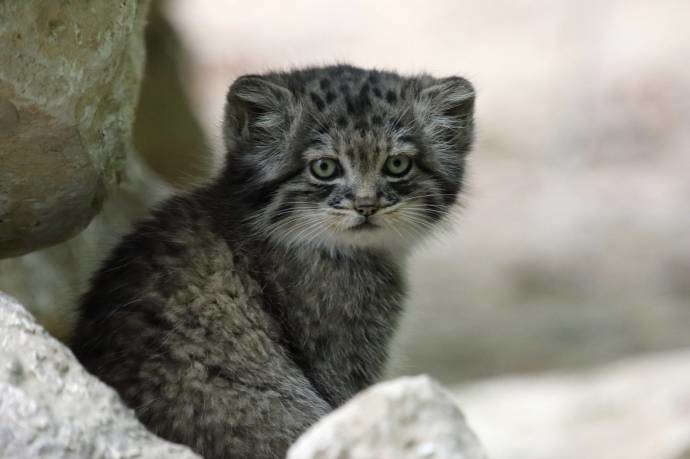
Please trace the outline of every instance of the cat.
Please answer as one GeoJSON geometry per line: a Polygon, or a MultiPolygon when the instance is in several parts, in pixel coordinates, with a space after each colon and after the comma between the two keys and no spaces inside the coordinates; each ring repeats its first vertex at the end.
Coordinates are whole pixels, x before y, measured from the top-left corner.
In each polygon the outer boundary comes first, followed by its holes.
{"type": "Polygon", "coordinates": [[[187,445],[206,458],[280,458],[304,429],[380,377],[405,298],[404,260],[412,247],[439,226],[457,202],[473,137],[474,88],[460,76],[440,79],[425,75],[407,77],[391,72],[338,65],[239,77],[231,86],[227,98],[223,129],[227,154],[224,169],[211,183],[167,200],[118,245],[94,277],[82,303],[72,345],[76,356],[88,370],[116,389],[145,425],[161,437],[187,445]]]}

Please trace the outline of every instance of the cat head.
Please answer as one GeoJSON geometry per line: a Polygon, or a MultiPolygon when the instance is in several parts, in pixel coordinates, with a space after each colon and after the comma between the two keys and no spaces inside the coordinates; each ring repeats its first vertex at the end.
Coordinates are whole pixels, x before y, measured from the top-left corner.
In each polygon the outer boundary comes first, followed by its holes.
{"type": "Polygon", "coordinates": [[[389,72],[369,71],[347,66],[333,66],[282,73],[240,77],[231,87],[227,98],[224,135],[228,153],[225,174],[228,185],[247,202],[246,219],[254,231],[281,244],[319,246],[324,248],[409,246],[429,233],[450,211],[461,189],[465,159],[473,139],[474,90],[467,80],[457,77],[438,79],[429,76],[405,77],[389,72]]]}

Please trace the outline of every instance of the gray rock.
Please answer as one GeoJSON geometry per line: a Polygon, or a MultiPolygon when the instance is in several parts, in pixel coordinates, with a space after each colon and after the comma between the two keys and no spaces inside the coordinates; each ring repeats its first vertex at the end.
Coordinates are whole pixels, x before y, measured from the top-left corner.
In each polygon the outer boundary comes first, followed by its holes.
{"type": "Polygon", "coordinates": [[[81,233],[65,242],[19,257],[0,259],[0,290],[13,296],[54,336],[63,341],[68,341],[74,326],[79,296],[85,292],[88,286],[88,280],[121,237],[132,230],[133,225],[145,217],[148,211],[154,204],[170,195],[171,189],[149,170],[140,156],[135,152],[128,157],[122,182],[110,195],[104,204],[102,210],[81,233]]]}
{"type": "Polygon", "coordinates": [[[81,231],[100,210],[105,197],[116,186],[123,171],[126,155],[132,151],[132,125],[144,58],[142,33],[149,1],[138,0],[58,3],[35,0],[9,0],[0,2],[0,17],[10,19],[0,21],[0,100],[0,246],[0,258],[16,256],[66,240],[81,231]]]}
{"type": "Polygon", "coordinates": [[[449,394],[429,378],[424,376],[397,379],[379,384],[365,391],[309,429],[293,446],[288,453],[288,459],[484,459],[485,455],[476,437],[468,427],[463,415],[449,394]]]}
{"type": "Polygon", "coordinates": [[[8,459],[33,458],[108,459],[131,458],[195,458],[199,457],[185,447],[166,442],[146,430],[135,418],[132,411],[124,406],[114,391],[86,372],[79,364],[69,350],[45,332],[22,306],[10,297],[0,293],[0,457],[8,459]]]}
{"type": "MultiPolygon", "coordinates": [[[[19,303],[0,292],[0,458],[71,458],[194,458],[199,457],[185,447],[166,442],[146,430],[135,418],[133,412],[124,406],[115,392],[85,371],[67,348],[48,334],[19,303]]],[[[476,438],[466,425],[464,417],[449,395],[428,377],[400,378],[380,384],[364,392],[314,426],[298,440],[289,453],[289,459],[375,459],[437,458],[442,459],[481,459],[485,457],[476,438]]]]}

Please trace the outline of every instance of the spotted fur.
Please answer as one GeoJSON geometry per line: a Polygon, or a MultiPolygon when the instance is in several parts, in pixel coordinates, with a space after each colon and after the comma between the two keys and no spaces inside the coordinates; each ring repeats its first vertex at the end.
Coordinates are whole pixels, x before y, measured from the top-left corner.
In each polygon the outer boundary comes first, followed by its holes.
{"type": "Polygon", "coordinates": [[[446,216],[461,190],[465,158],[471,145],[474,90],[463,78],[403,77],[391,72],[369,71],[345,65],[242,77],[230,87],[224,129],[228,157],[223,172],[213,183],[165,202],[129,236],[125,237],[95,276],[83,303],[72,349],[88,370],[113,386],[149,428],[165,438],[188,445],[207,458],[279,458],[304,429],[379,377],[386,359],[386,347],[396,327],[405,290],[401,263],[413,243],[426,235],[446,216]],[[329,171],[335,163],[338,173],[326,180],[314,174],[314,163],[329,171]],[[389,158],[405,159],[395,163],[405,174],[390,174],[389,158]]]}

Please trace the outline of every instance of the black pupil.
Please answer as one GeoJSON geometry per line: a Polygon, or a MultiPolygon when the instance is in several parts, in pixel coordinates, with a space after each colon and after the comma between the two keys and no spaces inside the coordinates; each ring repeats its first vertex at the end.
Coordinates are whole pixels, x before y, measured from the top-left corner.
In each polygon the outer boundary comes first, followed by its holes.
{"type": "Polygon", "coordinates": [[[399,167],[401,164],[401,160],[399,159],[395,159],[393,163],[395,167],[399,167]]]}
{"type": "Polygon", "coordinates": [[[320,169],[323,171],[327,171],[328,169],[328,164],[326,162],[322,162],[320,165],[320,169]]]}

